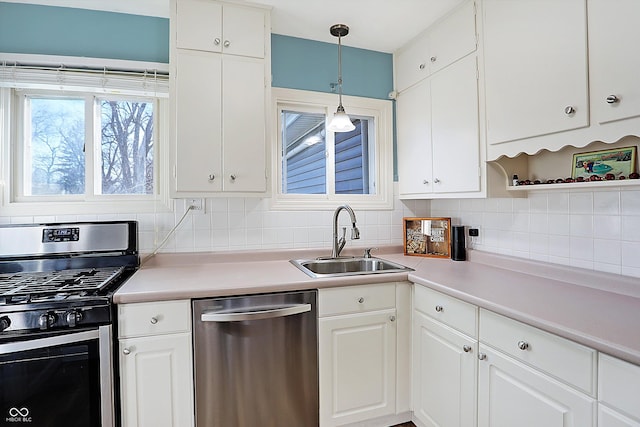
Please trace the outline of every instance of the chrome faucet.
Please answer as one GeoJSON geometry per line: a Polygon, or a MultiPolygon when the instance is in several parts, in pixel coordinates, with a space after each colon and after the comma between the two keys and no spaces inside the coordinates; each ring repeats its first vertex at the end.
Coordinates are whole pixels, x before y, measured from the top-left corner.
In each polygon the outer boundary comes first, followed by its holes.
{"type": "Polygon", "coordinates": [[[333,237],[332,258],[337,258],[342,250],[346,243],[345,237],[346,235],[346,227],[342,227],[342,237],[338,238],[338,218],[339,214],[342,210],[346,210],[349,213],[352,224],[351,240],[359,239],[360,237],[358,228],[356,226],[356,217],[354,212],[352,208],[348,205],[342,205],[337,208],[334,213],[333,218],[333,237]]]}

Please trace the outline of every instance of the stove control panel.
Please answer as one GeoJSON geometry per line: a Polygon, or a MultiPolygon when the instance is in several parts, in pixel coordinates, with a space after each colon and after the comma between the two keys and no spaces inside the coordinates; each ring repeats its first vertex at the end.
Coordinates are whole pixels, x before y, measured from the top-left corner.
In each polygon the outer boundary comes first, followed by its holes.
{"type": "Polygon", "coordinates": [[[62,228],[47,228],[43,229],[42,243],[61,242],[74,242],[79,240],[79,227],[66,227],[62,228]]]}

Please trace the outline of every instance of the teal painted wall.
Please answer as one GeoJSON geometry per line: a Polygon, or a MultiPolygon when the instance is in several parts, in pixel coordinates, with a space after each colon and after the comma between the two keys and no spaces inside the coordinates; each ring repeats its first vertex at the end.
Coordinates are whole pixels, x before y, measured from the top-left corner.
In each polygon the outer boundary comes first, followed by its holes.
{"type": "MultiPolygon", "coordinates": [[[[337,43],[333,44],[274,34],[272,34],[272,86],[278,87],[325,92],[331,92],[330,83],[337,83],[337,43]]],[[[392,55],[385,53],[343,46],[342,54],[343,94],[370,98],[387,99],[388,94],[393,88],[393,68],[392,55]]]]}
{"type": "Polygon", "coordinates": [[[169,63],[169,19],[71,8],[0,2],[0,52],[11,53],[90,57],[169,63]]]}

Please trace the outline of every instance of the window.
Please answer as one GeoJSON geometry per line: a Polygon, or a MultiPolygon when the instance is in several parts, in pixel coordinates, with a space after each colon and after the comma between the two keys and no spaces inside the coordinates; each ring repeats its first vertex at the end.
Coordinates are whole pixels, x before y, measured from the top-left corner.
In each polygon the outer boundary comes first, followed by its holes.
{"type": "Polygon", "coordinates": [[[363,98],[346,97],[345,107],[356,127],[352,132],[333,133],[326,130],[326,125],[336,107],[337,99],[334,95],[274,88],[278,124],[277,131],[278,151],[277,155],[278,187],[274,189],[273,207],[277,209],[310,209],[335,208],[336,203],[346,202],[361,209],[377,209],[392,208],[391,145],[390,102],[363,98]]]}
{"type": "Polygon", "coordinates": [[[128,73],[92,72],[84,70],[64,71],[16,66],[12,71],[12,80],[4,87],[0,87],[0,110],[5,111],[4,119],[13,125],[2,133],[2,164],[7,166],[2,176],[6,188],[2,202],[4,212],[17,215],[45,213],[50,214],[79,213],[137,212],[168,210],[168,192],[158,172],[161,168],[162,154],[159,128],[165,120],[167,94],[165,78],[158,84],[157,75],[149,79],[146,73],[128,73]]]}

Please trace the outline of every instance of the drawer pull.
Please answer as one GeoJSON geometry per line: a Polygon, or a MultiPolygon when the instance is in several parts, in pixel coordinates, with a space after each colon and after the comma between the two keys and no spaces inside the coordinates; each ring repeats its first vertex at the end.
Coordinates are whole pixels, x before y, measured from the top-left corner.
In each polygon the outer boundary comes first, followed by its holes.
{"type": "Polygon", "coordinates": [[[362,304],[365,301],[363,297],[361,297],[358,299],[358,303],[362,304]]]}
{"type": "Polygon", "coordinates": [[[396,316],[392,315],[389,317],[389,319],[392,323],[393,322],[396,320],[396,316]]]}
{"type": "Polygon", "coordinates": [[[444,308],[440,305],[437,305],[435,308],[436,312],[443,312],[444,308]]]}
{"type": "Polygon", "coordinates": [[[481,360],[485,360],[487,359],[487,355],[484,353],[479,353],[478,355],[478,359],[481,360]]]}
{"type": "Polygon", "coordinates": [[[467,353],[471,352],[472,348],[472,347],[468,345],[464,345],[463,347],[463,351],[466,353],[467,353]]]}
{"type": "Polygon", "coordinates": [[[529,346],[528,342],[520,340],[517,344],[518,348],[523,351],[528,350],[529,346]]]}
{"type": "Polygon", "coordinates": [[[158,323],[158,318],[156,317],[151,317],[150,322],[150,323],[155,325],[156,324],[158,323]]]}
{"type": "Polygon", "coordinates": [[[131,352],[129,348],[124,348],[122,351],[124,355],[129,355],[131,352]]]}

